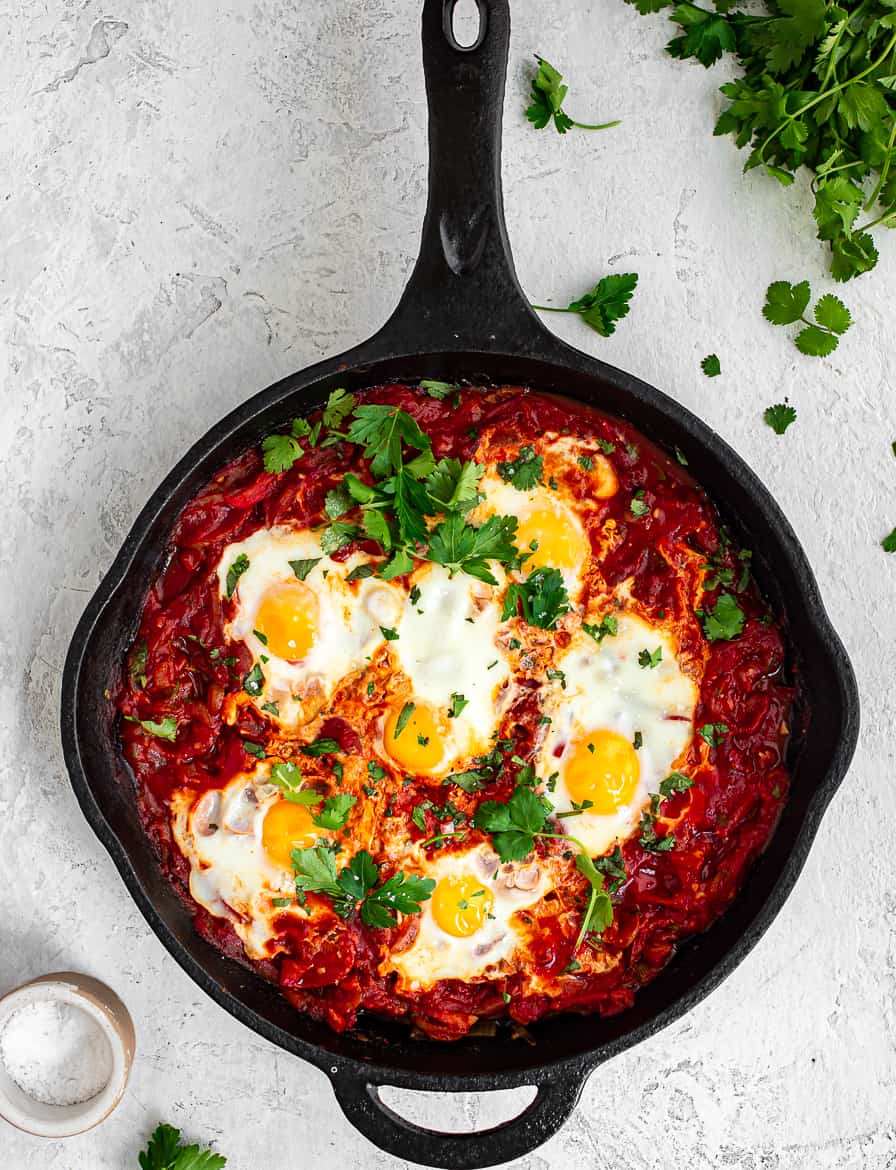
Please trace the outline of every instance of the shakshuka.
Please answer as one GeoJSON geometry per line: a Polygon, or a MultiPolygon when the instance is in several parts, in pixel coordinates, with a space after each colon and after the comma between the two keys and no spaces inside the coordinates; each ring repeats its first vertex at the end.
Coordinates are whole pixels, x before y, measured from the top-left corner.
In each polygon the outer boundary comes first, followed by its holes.
{"type": "Polygon", "coordinates": [[[193,909],[199,933],[279,986],[296,1008],[342,1031],[364,1012],[405,1020],[431,1037],[452,1040],[506,1018],[523,1026],[550,1012],[621,1012],[670,959],[679,944],[723,913],[773,831],[788,789],[784,755],[794,691],[781,630],[751,577],[750,551],[736,546],[678,450],[669,457],[629,425],[568,401],[514,387],[481,388],[432,381],[332,394],[322,412],[291,421],[223,469],[178,517],[168,555],[145,601],[119,694],[123,751],[135,775],[140,811],[167,874],[193,909]]]}

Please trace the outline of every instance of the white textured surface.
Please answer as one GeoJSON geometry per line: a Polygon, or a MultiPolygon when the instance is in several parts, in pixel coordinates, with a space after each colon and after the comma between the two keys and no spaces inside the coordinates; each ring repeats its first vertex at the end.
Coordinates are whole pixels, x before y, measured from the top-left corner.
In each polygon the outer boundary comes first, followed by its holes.
{"type": "MultiPolygon", "coordinates": [[[[140,1047],[127,1100],[98,1131],[60,1144],[25,1137],[0,1124],[1,1165],[81,1170],[132,1167],[147,1132],[162,1117],[219,1146],[235,1170],[398,1166],[348,1128],[322,1075],[261,1041],[202,996],[147,929],[77,808],[63,770],[56,726],[60,668],[74,622],[149,492],[195,437],[254,389],[369,335],[394,306],[416,250],[425,193],[425,119],[416,0],[153,0],[8,2],[0,6],[4,53],[0,81],[0,337],[5,359],[0,468],[2,587],[0,751],[0,992],[49,969],[76,968],[110,981],[134,1012],[140,1047]]],[[[664,56],[665,20],[640,18],[618,0],[574,0],[555,6],[516,0],[505,126],[506,206],[520,277],[531,297],[566,302],[609,268],[641,273],[633,314],[607,342],[564,318],[552,321],[574,342],[668,390],[727,437],[774,491],[802,538],[833,619],[854,658],[864,701],[863,741],[792,898],[761,943],[725,985],[680,1023],[596,1072],[566,1129],[519,1167],[723,1167],[861,1170],[896,1165],[896,1070],[893,726],[896,557],[885,557],[877,541],[896,521],[894,305],[896,301],[896,239],[882,241],[880,269],[841,291],[858,321],[830,362],[807,360],[759,312],[770,279],[810,277],[818,294],[832,287],[812,233],[807,190],[739,176],[743,157],[710,134],[724,66],[708,73],[664,56]],[[529,53],[539,50],[571,78],[573,116],[625,119],[606,135],[535,133],[521,118],[529,53]],[[800,421],[780,440],[761,422],[761,409],[789,392],[800,421]],[[698,362],[710,350],[719,353],[725,375],[708,382],[698,362]]],[[[512,1112],[513,1099],[413,1100],[406,1112],[423,1121],[481,1125],[512,1112]]]]}

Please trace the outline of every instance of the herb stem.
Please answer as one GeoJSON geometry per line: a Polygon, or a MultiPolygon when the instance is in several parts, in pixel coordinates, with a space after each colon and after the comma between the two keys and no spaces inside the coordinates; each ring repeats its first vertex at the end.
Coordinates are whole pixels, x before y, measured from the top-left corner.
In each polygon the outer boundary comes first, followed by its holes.
{"type": "Polygon", "coordinates": [[[572,121],[572,125],[576,127],[588,130],[603,130],[614,127],[621,124],[621,120],[616,120],[601,124],[587,124],[576,121],[572,121]]]}
{"type": "Polygon", "coordinates": [[[757,153],[760,160],[765,164],[764,152],[769,143],[791,123],[795,121],[823,100],[862,80],[876,69],[885,61],[896,45],[896,33],[894,33],[881,56],[859,73],[847,79],[828,89],[823,89],[811,100],[801,107],[795,112],[787,115],[769,135],[759,147],[757,153]]]}
{"type": "Polygon", "coordinates": [[[466,836],[467,829],[443,834],[436,835],[427,839],[420,843],[420,847],[423,848],[433,844],[447,839],[466,836]]]}
{"type": "Polygon", "coordinates": [[[534,305],[530,306],[537,311],[541,311],[561,313],[570,313],[575,311],[568,307],[565,308],[539,305],[534,305]]]}
{"type": "MultiPolygon", "coordinates": [[[[896,142],[896,117],[892,127],[885,157],[878,182],[863,209],[867,212],[872,208],[877,201],[887,179],[893,156],[893,149],[896,142]]],[[[879,218],[876,222],[880,222],[879,218]]],[[[867,230],[867,226],[863,230],[867,230]]]]}

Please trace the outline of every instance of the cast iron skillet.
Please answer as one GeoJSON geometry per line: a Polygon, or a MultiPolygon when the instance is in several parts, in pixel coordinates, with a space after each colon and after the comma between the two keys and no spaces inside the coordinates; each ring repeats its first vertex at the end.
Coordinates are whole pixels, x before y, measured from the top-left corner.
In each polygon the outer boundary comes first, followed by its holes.
{"type": "Polygon", "coordinates": [[[423,52],[429,108],[429,195],[419,259],[394,316],[374,337],[348,352],[292,375],[251,398],[210,430],[177,464],[142,511],[77,627],[65,664],[62,692],[62,735],[66,762],[79,803],[149,924],[175,959],[218,1003],[256,1032],[321,1069],[330,1078],[338,1101],[349,1121],[382,1149],[415,1162],[442,1167],[483,1167],[524,1155],[551,1136],[571,1114],[587,1077],[599,1064],[673,1021],[721,982],[753,947],[784,902],[804,862],[824,810],[848,767],[859,730],[858,696],[849,660],[824,611],[813,575],[793,531],[768,491],[736,454],[700,420],[650,385],[574,350],[549,333],[530,309],[514,274],[503,216],[500,177],[500,133],[509,30],[508,0],[477,0],[481,26],[476,44],[462,49],[451,34],[454,0],[423,0],[423,52]],[[805,705],[791,747],[792,791],[778,829],[733,906],[709,931],[687,943],[660,976],[640,992],[634,1008],[610,1019],[569,1015],[546,1019],[531,1027],[534,1046],[504,1034],[445,1044],[411,1038],[404,1027],[374,1019],[341,1036],[295,1012],[274,988],[197,936],[189,913],[163,875],[137,814],[130,775],[118,750],[114,710],[110,699],[149,584],[164,558],[170,530],[180,510],[223,464],[293,417],[319,406],[337,385],[353,390],[391,380],[425,378],[526,385],[571,396],[629,421],[667,450],[677,445],[741,542],[754,551],[755,577],[786,626],[805,705]],[[469,1134],[437,1133],[409,1123],[385,1106],[377,1091],[383,1084],[423,1090],[480,1090],[537,1085],[536,1098],[518,1117],[493,1129],[469,1134]]]}

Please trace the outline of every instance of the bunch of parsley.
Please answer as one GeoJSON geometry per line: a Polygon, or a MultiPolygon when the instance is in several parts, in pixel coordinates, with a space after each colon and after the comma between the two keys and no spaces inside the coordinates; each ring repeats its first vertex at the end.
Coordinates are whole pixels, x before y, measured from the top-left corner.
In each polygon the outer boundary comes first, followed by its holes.
{"type": "Polygon", "coordinates": [[[896,227],[896,7],[893,0],[843,0],[838,5],[820,0],[765,0],[766,13],[754,16],[732,9],[732,0],[715,0],[712,8],[669,0],[629,0],[643,15],[671,7],[670,18],[683,30],[667,46],[668,53],[680,59],[693,58],[709,68],[726,52],[734,55],[744,74],[720,88],[728,102],[716,123],[715,135],[733,135],[739,147],[751,147],[744,170],[760,167],[786,187],[802,166],[811,172],[817,237],[831,247],[831,272],[836,280],[845,281],[873,268],[879,256],[870,230],[878,226],[896,227]]]}

